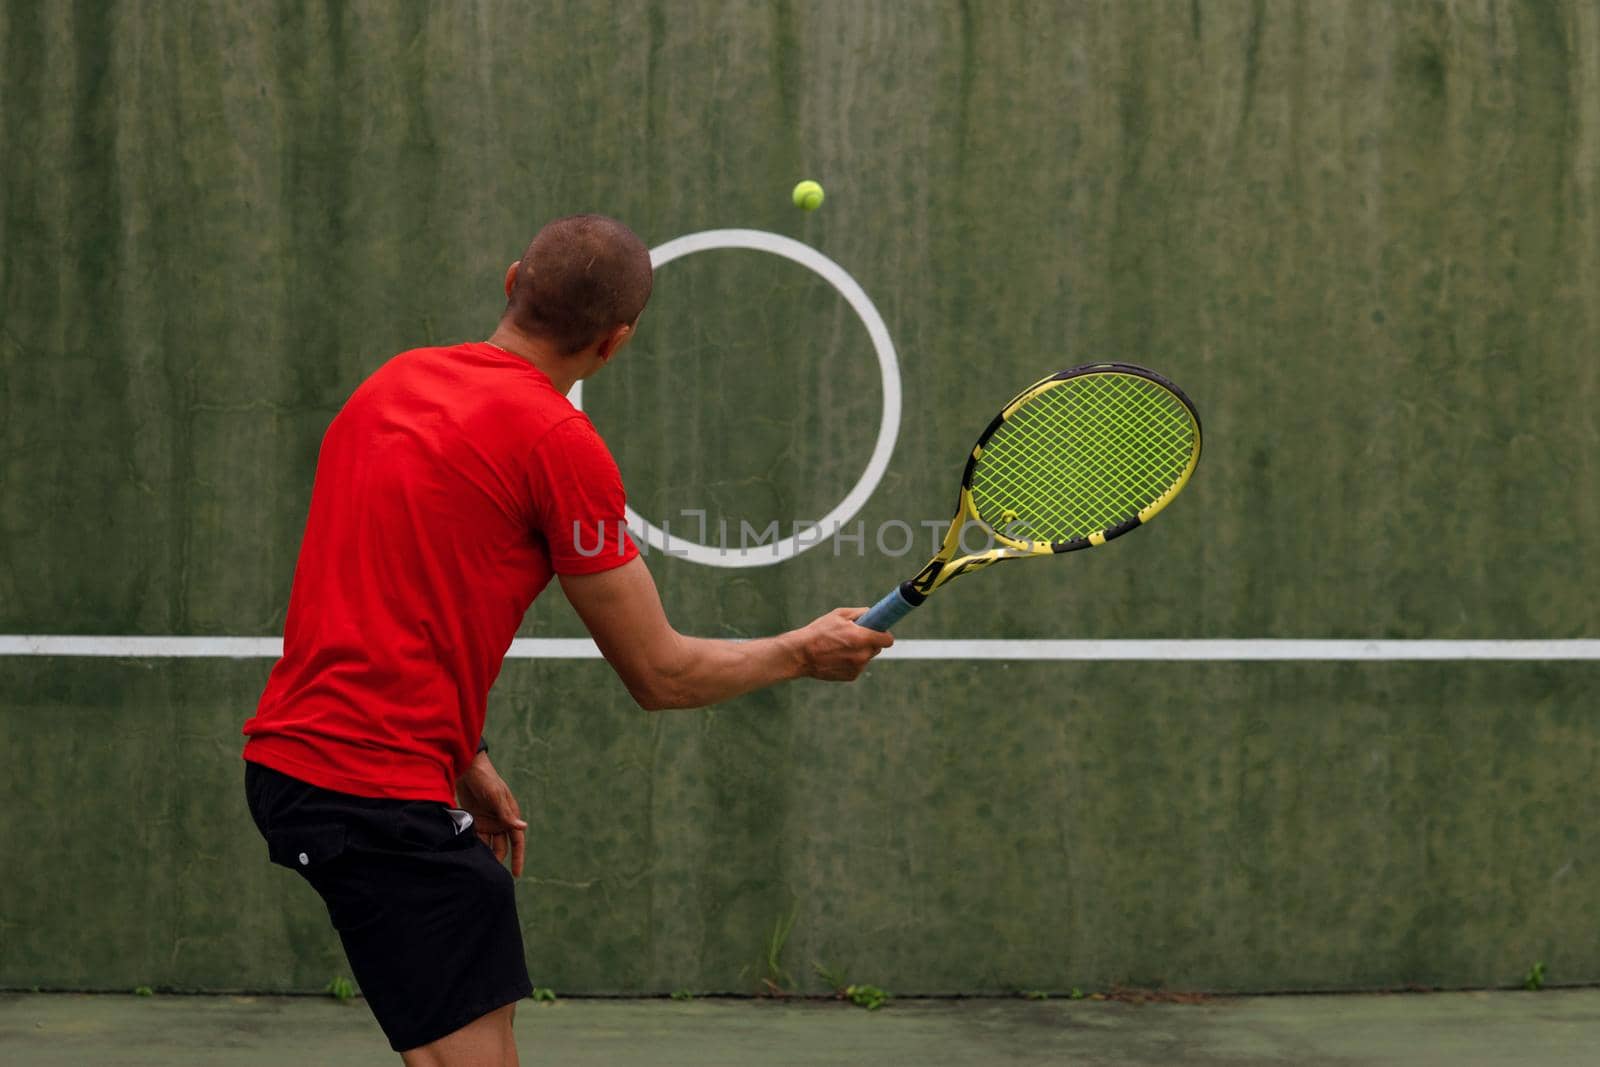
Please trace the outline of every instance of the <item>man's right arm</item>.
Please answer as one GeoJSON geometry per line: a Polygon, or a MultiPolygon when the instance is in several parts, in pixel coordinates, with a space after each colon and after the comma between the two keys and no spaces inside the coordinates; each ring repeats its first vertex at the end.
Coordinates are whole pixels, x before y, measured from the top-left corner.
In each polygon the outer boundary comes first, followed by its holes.
{"type": "Polygon", "coordinates": [[[854,621],[866,608],[838,609],[797,630],[769,638],[741,641],[694,638],[677,633],[668,621],[649,570],[639,557],[622,566],[594,574],[560,576],[563,591],[634,699],[646,710],[702,707],[781,681],[804,676],[845,682],[857,678],[876,654],[893,643],[892,636],[858,626],[854,621]]]}

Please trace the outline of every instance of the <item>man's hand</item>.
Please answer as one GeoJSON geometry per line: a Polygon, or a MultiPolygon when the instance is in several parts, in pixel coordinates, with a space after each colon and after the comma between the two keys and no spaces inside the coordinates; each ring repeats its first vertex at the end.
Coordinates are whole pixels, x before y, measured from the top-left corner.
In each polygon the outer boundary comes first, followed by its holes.
{"type": "Polygon", "coordinates": [[[520,876],[524,867],[526,822],[521,818],[519,806],[509,787],[494,769],[486,752],[479,752],[467,770],[456,781],[457,804],[473,816],[475,832],[492,848],[497,860],[504,861],[508,851],[511,857],[511,869],[514,876],[520,876]]]}
{"type": "Polygon", "coordinates": [[[855,620],[866,612],[868,608],[840,608],[820,617],[794,633],[799,645],[803,673],[814,678],[833,681],[853,681],[864,671],[871,659],[895,642],[889,633],[872,630],[856,624],[855,620]]]}

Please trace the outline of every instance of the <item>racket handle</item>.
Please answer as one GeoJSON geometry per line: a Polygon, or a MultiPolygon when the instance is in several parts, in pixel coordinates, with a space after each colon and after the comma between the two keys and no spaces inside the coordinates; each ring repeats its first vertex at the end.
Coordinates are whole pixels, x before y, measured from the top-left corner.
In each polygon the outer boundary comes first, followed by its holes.
{"type": "Polygon", "coordinates": [[[858,625],[881,632],[888,630],[917,606],[909,601],[897,587],[856,620],[858,625]]]}

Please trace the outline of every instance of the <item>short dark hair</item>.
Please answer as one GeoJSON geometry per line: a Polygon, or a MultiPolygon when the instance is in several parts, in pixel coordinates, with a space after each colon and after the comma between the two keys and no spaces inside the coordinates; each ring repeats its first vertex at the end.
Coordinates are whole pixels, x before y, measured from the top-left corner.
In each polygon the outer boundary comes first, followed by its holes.
{"type": "Polygon", "coordinates": [[[628,227],[614,219],[596,214],[580,214],[557,219],[541,228],[522,256],[504,316],[522,331],[552,341],[563,355],[578,352],[620,325],[633,325],[650,297],[653,278],[648,248],[628,227]]]}

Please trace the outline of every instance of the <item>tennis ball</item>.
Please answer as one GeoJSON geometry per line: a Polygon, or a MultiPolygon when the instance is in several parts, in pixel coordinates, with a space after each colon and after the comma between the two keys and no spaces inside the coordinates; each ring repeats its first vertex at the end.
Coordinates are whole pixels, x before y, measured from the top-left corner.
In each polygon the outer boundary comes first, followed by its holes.
{"type": "Polygon", "coordinates": [[[824,192],[822,186],[814,180],[803,180],[794,187],[792,194],[793,203],[798,207],[808,211],[814,211],[820,207],[824,199],[824,192]]]}

